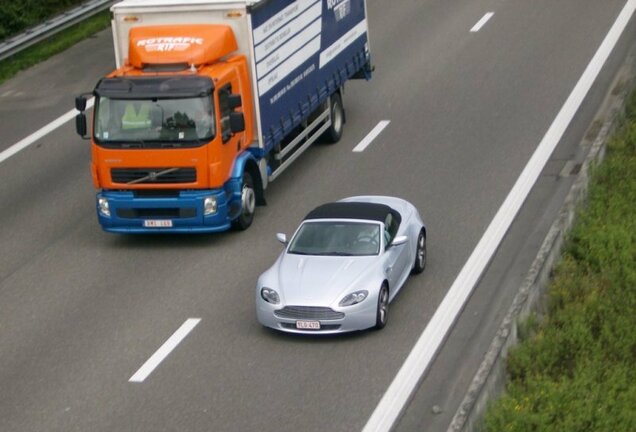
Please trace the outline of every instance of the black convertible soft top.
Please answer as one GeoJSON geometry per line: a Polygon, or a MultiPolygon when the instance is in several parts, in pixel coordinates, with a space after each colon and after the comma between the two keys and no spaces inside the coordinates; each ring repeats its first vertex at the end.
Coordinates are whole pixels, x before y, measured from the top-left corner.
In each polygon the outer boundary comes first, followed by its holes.
{"type": "Polygon", "coordinates": [[[352,219],[371,220],[385,222],[388,214],[391,214],[398,224],[402,221],[399,213],[388,205],[376,203],[358,202],[334,202],[321,205],[307,214],[304,220],[313,219],[352,219]]]}

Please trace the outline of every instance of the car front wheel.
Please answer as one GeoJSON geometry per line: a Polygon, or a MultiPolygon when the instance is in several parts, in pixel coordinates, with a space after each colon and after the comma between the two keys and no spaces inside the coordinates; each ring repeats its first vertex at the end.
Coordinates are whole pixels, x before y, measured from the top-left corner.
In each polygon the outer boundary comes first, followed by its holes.
{"type": "Polygon", "coordinates": [[[423,230],[421,230],[417,240],[415,259],[413,270],[413,274],[418,274],[423,272],[426,266],[427,255],[426,248],[426,236],[423,230]]]}
{"type": "Polygon", "coordinates": [[[385,282],[381,287],[378,298],[376,317],[376,322],[375,329],[380,329],[384,328],[387,322],[388,317],[389,297],[389,291],[388,286],[385,282]]]}

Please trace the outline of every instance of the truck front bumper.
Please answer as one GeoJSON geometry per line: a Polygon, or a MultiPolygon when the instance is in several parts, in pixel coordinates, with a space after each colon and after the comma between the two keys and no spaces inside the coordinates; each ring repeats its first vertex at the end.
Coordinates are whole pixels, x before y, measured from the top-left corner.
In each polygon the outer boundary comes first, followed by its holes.
{"type": "Polygon", "coordinates": [[[116,233],[198,233],[226,231],[232,226],[228,215],[229,211],[228,197],[223,189],[213,189],[211,190],[163,191],[142,195],[132,191],[103,191],[97,194],[96,201],[97,214],[99,222],[105,231],[116,233]],[[205,215],[205,205],[206,199],[216,201],[216,211],[205,215]]]}

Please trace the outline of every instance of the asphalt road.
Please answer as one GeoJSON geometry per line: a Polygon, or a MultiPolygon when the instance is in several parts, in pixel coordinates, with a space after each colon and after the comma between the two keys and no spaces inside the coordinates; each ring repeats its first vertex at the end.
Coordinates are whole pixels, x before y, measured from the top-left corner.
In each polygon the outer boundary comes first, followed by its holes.
{"type": "MultiPolygon", "coordinates": [[[[90,144],[76,137],[72,121],[0,164],[0,431],[357,431],[361,430],[619,13],[626,0],[502,1],[368,1],[371,45],[376,72],[372,82],[354,82],[346,88],[347,123],[343,140],[335,146],[314,146],[268,188],[268,206],[259,208],[255,223],[247,232],[197,236],[120,236],[103,233],[97,224],[89,168],[90,144]],[[291,233],[301,218],[317,204],[355,194],[401,195],[418,206],[429,228],[429,261],[426,273],[411,279],[391,306],[389,323],[384,330],[337,337],[294,337],[265,330],[255,321],[253,291],[257,276],[272,263],[280,249],[275,232],[291,233]],[[127,381],[188,318],[201,318],[199,324],[141,384],[127,381]],[[381,119],[391,122],[363,153],[351,151],[381,119]],[[469,31],[488,11],[495,14],[478,32],[469,31]]],[[[559,174],[566,162],[582,157],[581,141],[634,33],[632,24],[554,155],[497,256],[396,428],[405,431],[444,431],[513,296],[506,283],[523,277],[523,262],[529,260],[571,180],[559,174]],[[432,405],[441,406],[442,414],[432,414],[432,405]]],[[[0,152],[71,109],[74,95],[92,89],[97,79],[114,67],[110,33],[105,32],[25,72],[0,87],[0,152]]]]}

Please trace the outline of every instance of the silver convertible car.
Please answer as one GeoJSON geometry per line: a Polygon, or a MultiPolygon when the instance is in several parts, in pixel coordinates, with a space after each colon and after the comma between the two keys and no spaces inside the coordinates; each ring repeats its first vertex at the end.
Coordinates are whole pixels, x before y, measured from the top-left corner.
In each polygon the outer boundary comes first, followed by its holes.
{"type": "Polygon", "coordinates": [[[281,331],[297,333],[338,333],[372,328],[380,329],[386,326],[389,303],[399,291],[411,273],[422,273],[426,264],[426,228],[416,208],[404,199],[382,196],[356,196],[320,206],[309,212],[289,242],[284,234],[277,234],[278,240],[286,246],[274,264],[258,278],[256,290],[256,309],[258,321],[263,325],[281,331]]]}

